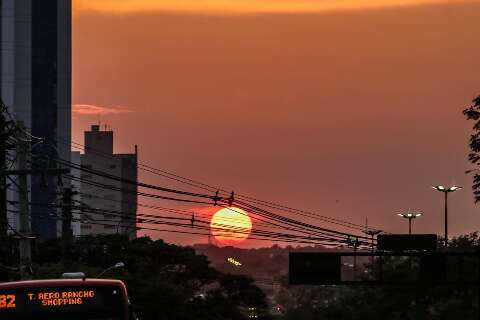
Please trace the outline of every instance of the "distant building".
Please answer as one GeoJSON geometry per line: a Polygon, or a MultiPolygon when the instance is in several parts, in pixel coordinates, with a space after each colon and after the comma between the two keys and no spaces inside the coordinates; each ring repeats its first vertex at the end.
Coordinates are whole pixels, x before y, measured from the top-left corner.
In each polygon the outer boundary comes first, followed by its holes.
{"type": "MultiPolygon", "coordinates": [[[[22,122],[29,132],[34,136],[44,138],[48,141],[48,145],[39,145],[31,151],[43,156],[41,160],[37,158],[32,167],[39,169],[56,165],[55,158],[59,157],[70,162],[71,119],[71,0],[0,0],[0,96],[16,119],[22,122]]],[[[47,177],[33,176],[29,180],[29,193],[31,202],[38,205],[30,205],[32,231],[42,239],[56,238],[59,233],[61,222],[47,205],[55,201],[57,189],[57,178],[52,176],[47,177]]],[[[18,193],[10,190],[7,197],[11,200],[18,200],[18,193]]],[[[8,217],[13,226],[17,227],[17,215],[13,214],[8,217]]]]}
{"type": "MultiPolygon", "coordinates": [[[[130,239],[136,237],[137,188],[136,184],[124,183],[83,171],[81,175],[82,181],[80,185],[80,206],[84,208],[78,223],[80,228],[74,226],[75,236],[107,234],[119,234],[128,235],[130,239]]],[[[90,131],[85,131],[85,152],[81,156],[81,167],[90,169],[132,181],[137,182],[137,146],[134,154],[113,154],[113,131],[102,131],[99,125],[93,125],[90,131]]]]}

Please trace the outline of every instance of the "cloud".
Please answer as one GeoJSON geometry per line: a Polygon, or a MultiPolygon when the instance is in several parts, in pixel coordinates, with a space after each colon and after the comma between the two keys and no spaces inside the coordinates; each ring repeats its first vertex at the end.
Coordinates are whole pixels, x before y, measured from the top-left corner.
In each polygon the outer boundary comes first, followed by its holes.
{"type": "MultiPolygon", "coordinates": [[[[343,10],[362,9],[431,4],[454,3],[462,2],[459,0],[172,0],[77,0],[74,2],[75,10],[83,10],[96,11],[106,13],[119,13],[124,14],[151,11],[181,12],[198,13],[298,13],[343,10]]],[[[464,0],[463,2],[475,2],[477,0],[464,0]]]]}
{"type": "Polygon", "coordinates": [[[74,104],[72,107],[72,113],[79,115],[109,115],[129,113],[133,111],[125,107],[113,106],[102,106],[86,104],[74,104]]]}

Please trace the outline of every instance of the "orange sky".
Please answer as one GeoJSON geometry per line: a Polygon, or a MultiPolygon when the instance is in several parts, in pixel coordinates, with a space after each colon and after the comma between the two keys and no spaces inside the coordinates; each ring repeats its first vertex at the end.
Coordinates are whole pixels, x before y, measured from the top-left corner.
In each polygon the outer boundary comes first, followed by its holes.
{"type": "Polygon", "coordinates": [[[458,3],[467,1],[455,0],[200,0],[128,0],[76,0],[76,10],[89,10],[98,11],[106,13],[124,13],[152,11],[154,10],[163,11],[189,12],[200,13],[210,12],[217,13],[263,13],[286,12],[290,13],[301,12],[318,12],[336,10],[377,8],[448,3],[458,3]]]}
{"type": "MultiPolygon", "coordinates": [[[[392,232],[405,231],[407,224],[395,216],[399,211],[413,209],[424,210],[424,216],[414,223],[414,231],[442,233],[442,198],[429,189],[430,184],[457,183],[467,188],[452,197],[450,231],[455,234],[467,232],[480,225],[480,218],[469,190],[470,180],[463,172],[469,167],[466,160],[469,126],[460,112],[480,90],[478,75],[480,68],[478,32],[480,28],[480,4],[455,2],[457,4],[434,4],[376,9],[252,15],[231,15],[209,14],[205,12],[173,13],[162,10],[137,10],[125,16],[108,11],[77,10],[74,20],[74,131],[74,141],[82,141],[82,131],[99,120],[115,129],[117,152],[133,151],[133,144],[139,144],[140,161],[225,188],[360,223],[368,216],[372,223],[392,232]]],[[[168,186],[169,181],[141,173],[141,180],[168,186]]],[[[171,241],[197,241],[201,240],[164,236],[171,241]]],[[[310,0],[312,8],[331,2],[310,0]]],[[[230,0],[227,3],[242,3],[251,6],[255,2],[230,0]]],[[[140,1],[121,1],[128,6],[140,1]]],[[[109,2],[91,0],[90,5],[109,2]]],[[[175,1],[154,1],[159,5],[175,1]]],[[[267,5],[275,1],[254,1],[267,5]]]]}

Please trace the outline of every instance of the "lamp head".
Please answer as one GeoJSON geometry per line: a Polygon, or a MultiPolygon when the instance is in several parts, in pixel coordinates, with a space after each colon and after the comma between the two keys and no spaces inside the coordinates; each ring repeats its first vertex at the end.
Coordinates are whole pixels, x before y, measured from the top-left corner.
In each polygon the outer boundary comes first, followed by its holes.
{"type": "Polygon", "coordinates": [[[456,186],[453,186],[449,187],[447,191],[450,192],[452,192],[462,189],[462,187],[456,186]]]}
{"type": "Polygon", "coordinates": [[[407,213],[401,213],[397,214],[397,215],[406,219],[414,219],[418,217],[422,216],[422,213],[409,212],[407,213]]]}
{"type": "Polygon", "coordinates": [[[438,191],[443,192],[452,192],[457,191],[463,188],[455,185],[447,188],[447,187],[440,185],[437,186],[433,186],[432,188],[438,191]]]}

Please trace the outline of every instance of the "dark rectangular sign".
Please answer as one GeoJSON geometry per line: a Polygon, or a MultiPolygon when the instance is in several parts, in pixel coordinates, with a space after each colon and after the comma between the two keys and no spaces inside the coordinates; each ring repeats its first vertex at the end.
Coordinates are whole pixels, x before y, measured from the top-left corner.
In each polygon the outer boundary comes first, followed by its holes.
{"type": "Polygon", "coordinates": [[[417,250],[422,250],[435,251],[437,248],[437,235],[433,234],[418,234],[412,235],[404,234],[396,235],[382,234],[377,236],[377,249],[381,251],[394,251],[417,250]]]}
{"type": "Polygon", "coordinates": [[[322,253],[300,252],[289,252],[289,282],[293,285],[302,285],[306,284],[315,285],[337,284],[341,282],[341,256],[337,253],[322,253]]]}
{"type": "Polygon", "coordinates": [[[124,302],[121,288],[114,286],[99,286],[86,287],[57,287],[0,289],[0,319],[34,319],[34,316],[49,315],[53,319],[55,315],[63,314],[90,315],[108,315],[114,317],[118,317],[123,311],[121,307],[124,302]]]}

